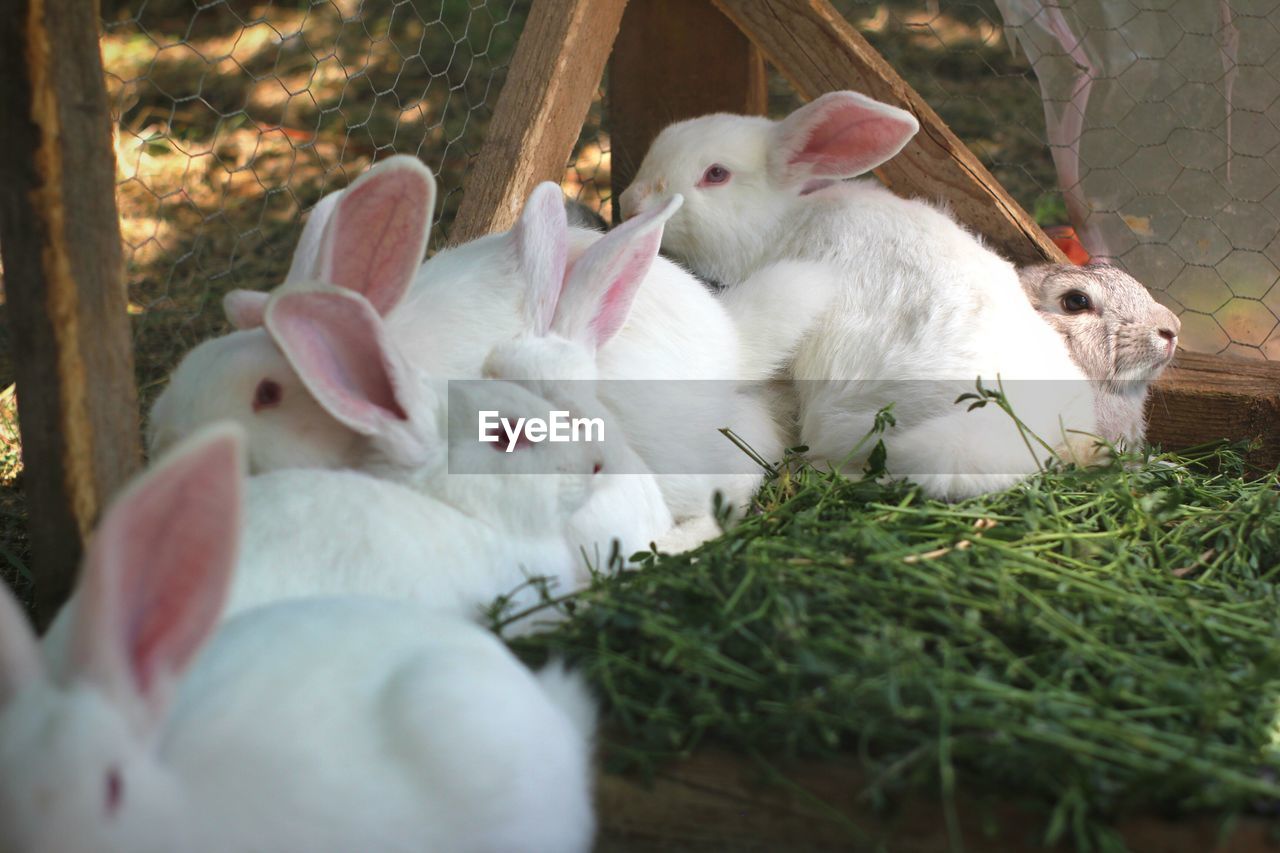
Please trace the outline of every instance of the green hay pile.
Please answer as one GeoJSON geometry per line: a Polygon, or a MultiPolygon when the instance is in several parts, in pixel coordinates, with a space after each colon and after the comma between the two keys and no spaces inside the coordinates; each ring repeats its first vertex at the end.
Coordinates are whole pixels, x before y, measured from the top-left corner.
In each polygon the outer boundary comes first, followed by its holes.
{"type": "Polygon", "coordinates": [[[856,481],[802,467],[774,478],[759,498],[764,511],[694,553],[649,559],[643,571],[598,577],[591,589],[563,604],[574,616],[555,631],[517,644],[530,661],[559,654],[583,670],[602,699],[612,767],[642,770],[711,742],[754,756],[841,756],[866,768],[874,803],[903,790],[1003,792],[1044,810],[1046,841],[1069,840],[1081,849],[1120,848],[1106,821],[1127,813],[1242,812],[1271,809],[1280,797],[1277,715],[1280,708],[1280,499],[1276,474],[1244,481],[1240,455],[1229,448],[1135,460],[1102,471],[1050,470],[1012,491],[951,505],[929,501],[908,485],[856,481]]]}

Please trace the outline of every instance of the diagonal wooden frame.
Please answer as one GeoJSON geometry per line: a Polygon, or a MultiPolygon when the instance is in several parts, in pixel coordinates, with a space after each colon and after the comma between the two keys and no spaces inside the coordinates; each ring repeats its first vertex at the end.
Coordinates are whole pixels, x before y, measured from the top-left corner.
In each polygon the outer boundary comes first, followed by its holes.
{"type": "MultiPolygon", "coordinates": [[[[914,90],[826,0],[713,0],[715,5],[807,99],[835,89],[852,88],[915,113],[923,129],[901,154],[880,170],[881,177],[896,193],[942,201],[950,206],[958,219],[1016,262],[1066,261],[1058,248],[914,90]]],[[[558,180],[575,142],[619,30],[626,0],[535,0],[493,116],[488,139],[464,186],[463,202],[449,236],[454,244],[510,227],[529,192],[539,181],[558,180]]],[[[675,41],[685,40],[692,15],[700,16],[696,38],[687,42],[711,51],[699,67],[699,74],[716,73],[709,66],[724,58],[725,36],[714,36],[715,22],[705,17],[706,0],[632,0],[630,15],[637,27],[666,19],[675,41]]],[[[630,63],[626,72],[667,84],[653,95],[671,100],[671,79],[693,70],[664,45],[630,63]]],[[[717,94],[723,87],[710,86],[710,97],[685,102],[748,112],[763,112],[763,96],[753,91],[727,97],[717,94]]],[[[667,121],[695,114],[673,109],[667,121]]],[[[634,107],[642,101],[633,97],[626,105],[634,107]]]]}

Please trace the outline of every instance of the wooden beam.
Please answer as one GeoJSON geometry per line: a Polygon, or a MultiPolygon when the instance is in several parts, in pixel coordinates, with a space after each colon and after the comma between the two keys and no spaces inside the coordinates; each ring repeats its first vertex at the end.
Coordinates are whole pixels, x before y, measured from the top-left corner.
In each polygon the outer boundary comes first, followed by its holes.
{"type": "MultiPolygon", "coordinates": [[[[892,812],[878,811],[863,794],[867,781],[855,768],[855,760],[781,763],[777,768],[787,784],[765,784],[766,773],[746,758],[721,751],[705,750],[660,771],[651,786],[626,776],[601,774],[597,784],[597,808],[602,824],[596,848],[598,853],[633,851],[802,851],[811,852],[886,849],[901,853],[932,853],[952,848],[946,811],[937,797],[909,796],[895,803],[892,812]]],[[[1207,815],[1178,821],[1146,817],[1127,818],[1116,828],[1132,850],[1171,853],[1277,853],[1280,844],[1270,839],[1271,822],[1261,818],[1239,818],[1228,828],[1219,816],[1207,815]]],[[[1016,797],[981,798],[961,792],[957,797],[955,829],[967,850],[997,850],[1007,853],[1073,849],[1067,844],[1045,849],[1040,843],[1047,817],[1018,807],[1016,797]]]]}
{"type": "MultiPolygon", "coordinates": [[[[767,84],[763,55],[710,0],[631,0],[622,19],[610,66],[608,109],[613,199],[617,198],[630,183],[651,142],[663,128],[674,122],[714,112],[761,115],[767,112],[767,84]]],[[[615,204],[614,222],[620,218],[615,204]]]]}
{"type": "Polygon", "coordinates": [[[1155,384],[1148,407],[1149,419],[1148,440],[1165,448],[1179,449],[1225,438],[1258,440],[1258,447],[1247,457],[1250,465],[1269,470],[1280,464],[1280,363],[1246,360],[1183,351],[1179,351],[1175,362],[1155,384]]]}
{"type": "Polygon", "coordinates": [[[511,227],[534,185],[547,179],[559,182],[599,85],[627,0],[533,0],[529,13],[488,129],[486,141],[476,162],[464,182],[463,200],[448,236],[453,245],[511,227]]]}
{"type": "Polygon", "coordinates": [[[4,133],[0,135],[0,242],[5,272],[6,309],[11,329],[34,568],[37,622],[47,621],[66,598],[73,583],[81,552],[103,503],[140,465],[138,414],[117,210],[110,122],[98,41],[97,4],[74,0],[14,0],[0,33],[0,113],[4,118],[4,133]]]}
{"type": "Polygon", "coordinates": [[[713,0],[760,49],[772,65],[787,77],[801,95],[810,99],[832,90],[851,89],[912,112],[920,120],[921,130],[904,150],[876,172],[899,195],[939,200],[949,205],[957,219],[971,230],[984,236],[992,245],[1016,263],[1065,262],[1065,256],[934,111],[827,0],[713,0]]]}

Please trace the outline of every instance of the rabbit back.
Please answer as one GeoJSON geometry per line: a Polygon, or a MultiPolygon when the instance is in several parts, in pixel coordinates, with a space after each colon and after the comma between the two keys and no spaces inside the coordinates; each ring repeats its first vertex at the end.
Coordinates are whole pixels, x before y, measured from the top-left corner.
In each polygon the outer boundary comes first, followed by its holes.
{"type": "Polygon", "coordinates": [[[561,536],[522,537],[499,533],[499,528],[412,489],[359,472],[294,469],[254,476],[248,482],[244,544],[225,614],[229,615],[281,599],[333,595],[367,594],[414,601],[474,617],[500,596],[514,593],[512,608],[521,611],[539,600],[537,589],[526,586],[530,576],[548,577],[556,594],[566,593],[583,582],[580,560],[561,536]]]}
{"type": "Polygon", "coordinates": [[[447,613],[376,599],[316,599],[258,608],[229,621],[215,637],[180,692],[161,749],[161,760],[183,779],[200,808],[199,831],[226,851],[260,849],[261,839],[271,839],[271,849],[328,851],[422,849],[571,851],[586,849],[593,827],[589,797],[589,742],[571,715],[553,703],[538,681],[490,634],[447,613]]]}

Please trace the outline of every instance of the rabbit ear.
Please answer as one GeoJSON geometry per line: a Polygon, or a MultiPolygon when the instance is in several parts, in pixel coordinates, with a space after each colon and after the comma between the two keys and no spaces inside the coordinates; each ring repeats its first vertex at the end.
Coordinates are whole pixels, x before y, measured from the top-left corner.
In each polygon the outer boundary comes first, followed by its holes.
{"type": "MultiPolygon", "coordinates": [[[[415,157],[399,154],[377,164],[339,194],[322,239],[314,274],[306,277],[332,284],[362,294],[378,313],[385,315],[403,299],[424,259],[433,214],[436,186],[432,172],[415,157]]],[[[295,281],[293,268],[286,282],[295,281]]]]}
{"type": "Polygon", "coordinates": [[[19,605],[4,583],[0,581],[0,706],[4,705],[24,685],[44,676],[44,666],[37,644],[35,635],[19,605]]]}
{"type": "Polygon", "coordinates": [[[1025,293],[1034,301],[1040,297],[1042,290],[1047,279],[1062,269],[1059,265],[1048,263],[1023,267],[1018,270],[1018,277],[1025,293]]]}
{"type": "Polygon", "coordinates": [[[918,131],[919,123],[911,113],[853,92],[840,91],[826,94],[793,112],[774,128],[774,145],[770,153],[769,166],[771,176],[781,184],[797,188],[802,194],[837,180],[866,173],[897,154],[918,131]]]}
{"type": "Polygon", "coordinates": [[[566,277],[556,308],[551,329],[559,335],[597,349],[609,341],[625,323],[640,284],[648,273],[659,250],[664,224],[683,204],[683,197],[677,193],[661,208],[632,218],[600,238],[578,259],[566,277]]]}
{"type": "Polygon", "coordinates": [[[223,299],[224,312],[231,326],[237,330],[251,329],[262,325],[264,312],[270,296],[267,292],[236,289],[226,293],[223,299]]]}
{"type": "Polygon", "coordinates": [[[520,272],[528,284],[526,295],[526,313],[535,333],[544,335],[549,328],[564,277],[567,257],[567,220],[562,193],[558,185],[552,182],[543,182],[536,187],[527,200],[519,220],[511,232],[515,247],[520,272]]]}
{"type": "Polygon", "coordinates": [[[92,679],[128,711],[140,712],[140,725],[153,726],[162,715],[170,689],[211,634],[221,615],[237,558],[241,521],[244,461],[241,428],[224,422],[202,431],[173,450],[115,500],[94,532],[85,563],[73,626],[72,668],[92,679]]]}
{"type": "Polygon", "coordinates": [[[325,235],[344,190],[336,190],[322,197],[312,208],[291,260],[291,266],[284,280],[287,283],[317,280],[321,275],[321,249],[325,244],[325,235]]]}
{"type": "Polygon", "coordinates": [[[289,292],[275,297],[267,309],[265,326],[311,395],[333,418],[359,434],[387,441],[400,460],[417,459],[424,443],[416,435],[409,413],[415,388],[407,368],[386,336],[385,325],[368,301],[355,294],[339,290],[289,292]]]}

